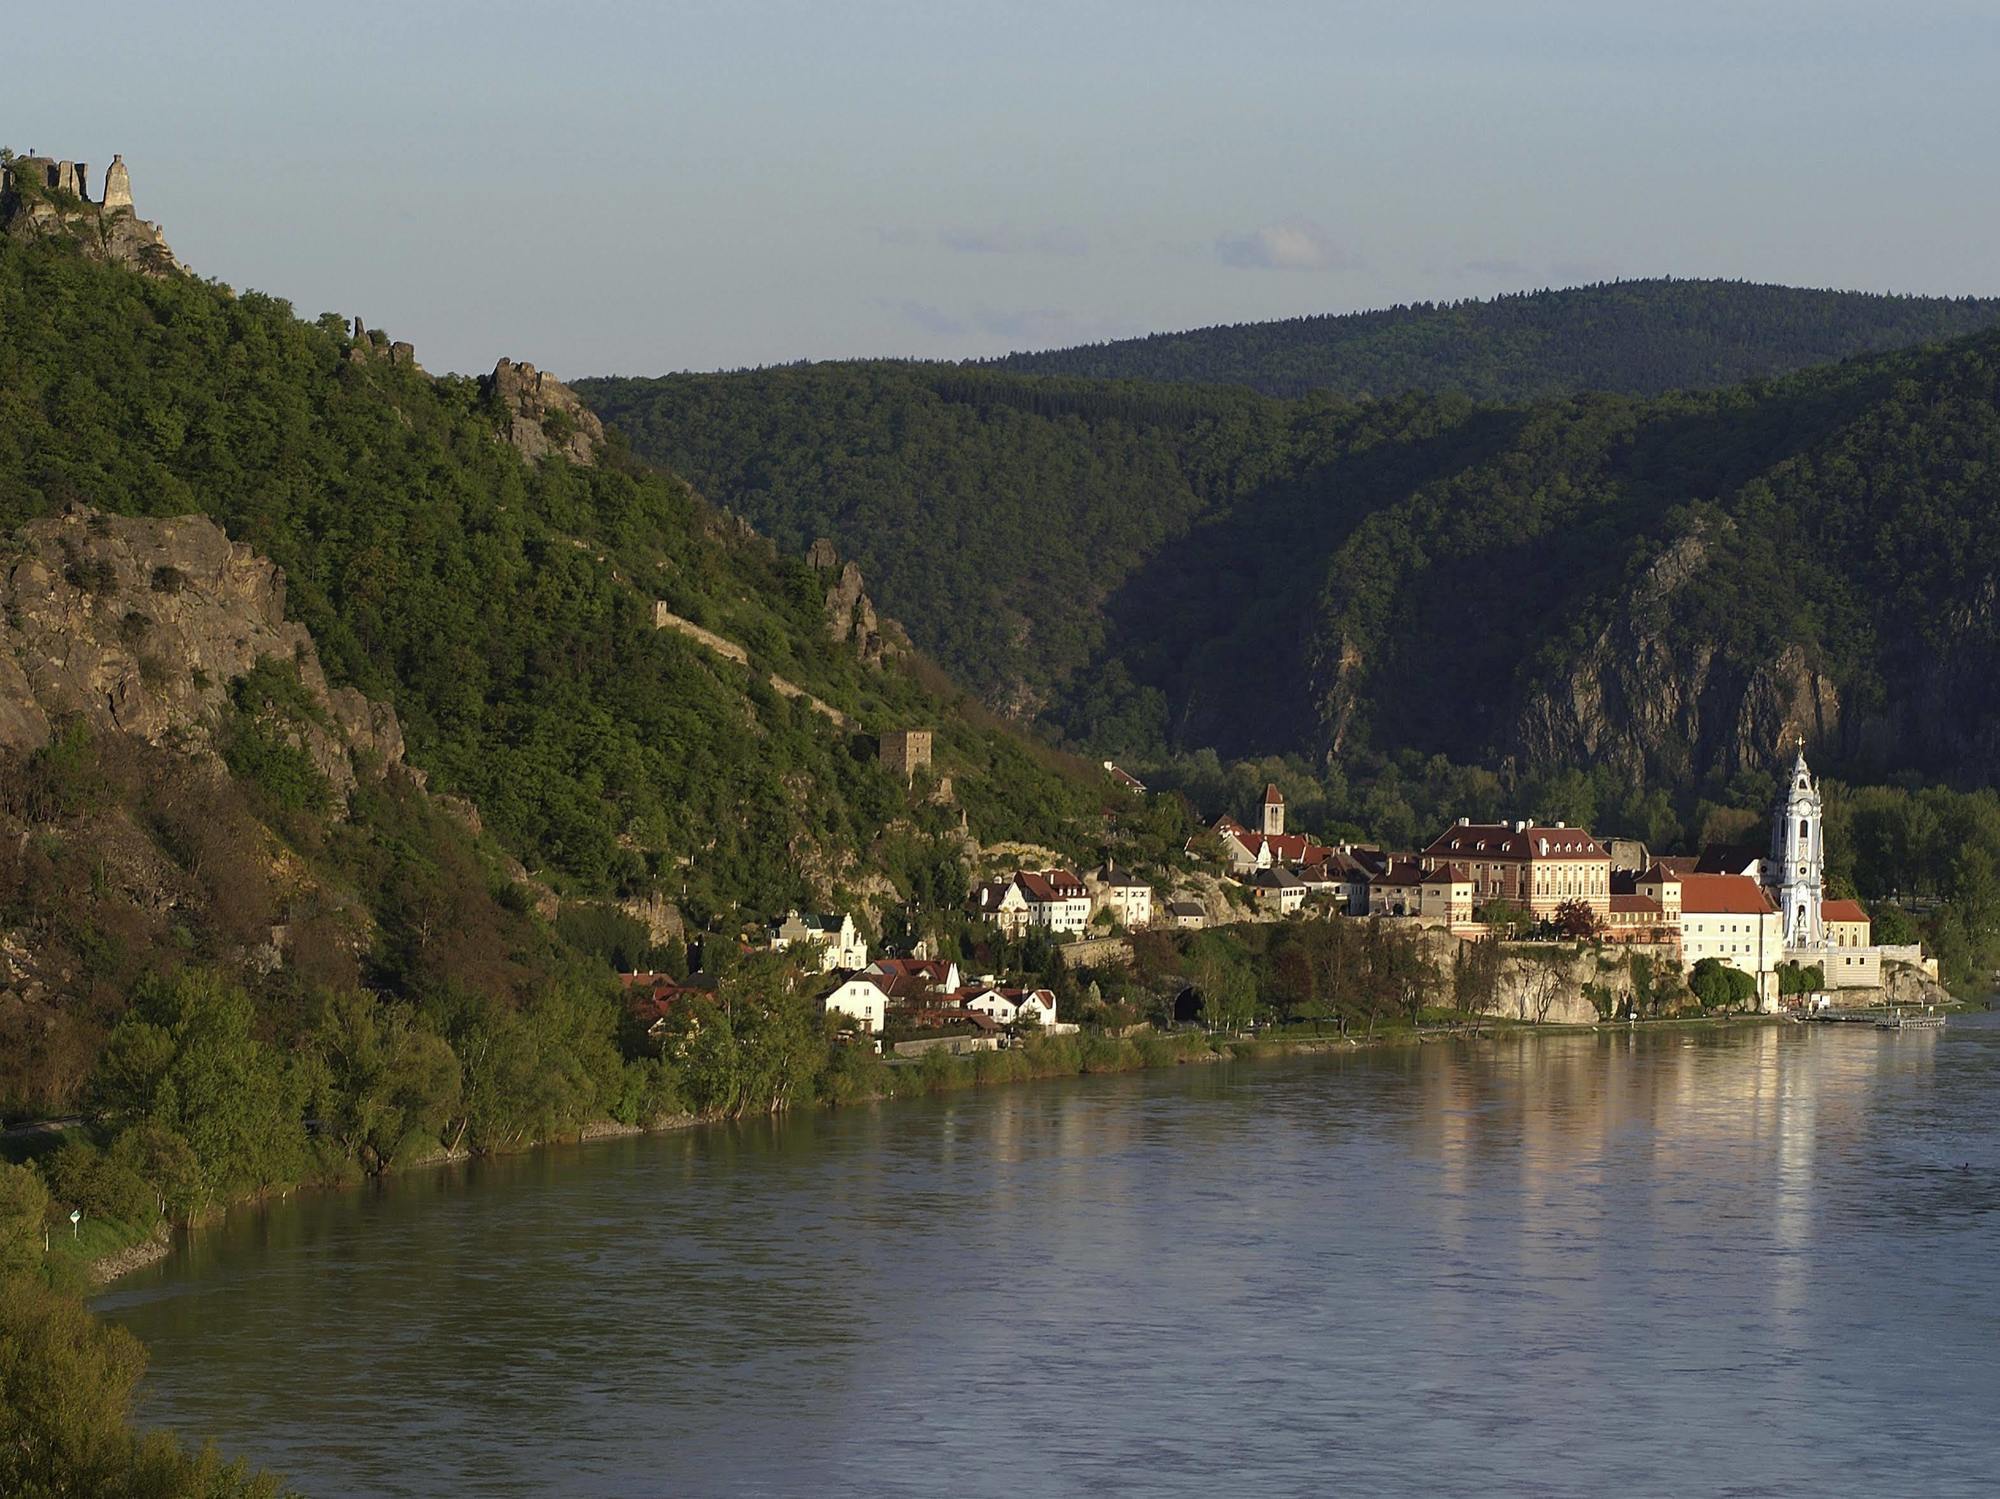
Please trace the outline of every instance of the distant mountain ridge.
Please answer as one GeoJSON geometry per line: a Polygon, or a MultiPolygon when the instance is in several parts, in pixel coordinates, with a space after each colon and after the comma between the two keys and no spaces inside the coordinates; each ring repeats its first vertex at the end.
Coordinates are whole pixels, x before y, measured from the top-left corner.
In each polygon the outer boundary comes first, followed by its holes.
{"type": "Polygon", "coordinates": [[[1950,339],[2000,325],[2000,298],[1900,296],[1732,281],[1663,278],[1611,282],[1448,303],[1416,303],[1377,310],[1208,327],[982,361],[983,366],[1017,373],[1240,385],[1277,397],[1324,391],[1350,396],[1455,391],[1480,399],[1520,403],[1588,390],[1640,395],[1725,386],[1864,354],[1950,339]]]}

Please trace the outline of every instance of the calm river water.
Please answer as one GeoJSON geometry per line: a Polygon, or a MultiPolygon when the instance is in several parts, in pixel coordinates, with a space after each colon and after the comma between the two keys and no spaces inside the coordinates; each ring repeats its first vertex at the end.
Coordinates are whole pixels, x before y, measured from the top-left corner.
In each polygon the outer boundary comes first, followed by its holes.
{"type": "Polygon", "coordinates": [[[247,1214],[100,1300],[153,1349],[141,1416],[277,1469],[310,1495],[1180,1494],[1957,1495],[2000,1489],[2000,1326],[1993,1275],[2000,1238],[2000,1017],[1978,1016],[1928,1035],[1842,1027],[1563,1036],[1205,1067],[1038,1085],[535,1153],[247,1214]]]}

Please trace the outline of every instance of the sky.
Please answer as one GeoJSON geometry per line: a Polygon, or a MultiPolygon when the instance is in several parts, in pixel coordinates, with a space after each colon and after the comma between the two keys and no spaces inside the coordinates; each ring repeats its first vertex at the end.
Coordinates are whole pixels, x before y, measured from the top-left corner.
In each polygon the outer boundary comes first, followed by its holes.
{"type": "Polygon", "coordinates": [[[1639,276],[1718,276],[1881,291],[2000,294],[2000,197],[1990,190],[2000,135],[2000,0],[1068,0],[566,3],[338,0],[77,2],[53,26],[11,26],[0,144],[91,163],[94,193],[113,151],[125,156],[139,209],[198,273],[287,298],[304,317],[332,309],[411,341],[428,369],[486,370],[503,354],[569,376],[713,369],[848,356],[969,357],[1173,329],[1639,276]]]}

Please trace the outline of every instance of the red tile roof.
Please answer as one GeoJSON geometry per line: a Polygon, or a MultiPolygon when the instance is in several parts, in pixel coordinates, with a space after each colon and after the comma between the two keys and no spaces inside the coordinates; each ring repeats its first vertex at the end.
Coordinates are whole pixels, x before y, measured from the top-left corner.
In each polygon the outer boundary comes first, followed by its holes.
{"type": "Polygon", "coordinates": [[[1860,923],[1870,922],[1871,918],[1865,910],[1857,901],[1840,899],[1824,901],[1822,908],[1823,920],[1831,922],[1860,923]]]}
{"type": "Polygon", "coordinates": [[[1609,910],[1613,913],[1656,915],[1662,914],[1663,909],[1660,902],[1652,898],[1630,893],[1614,893],[1609,896],[1609,910]]]}
{"type": "Polygon", "coordinates": [[[1263,798],[1263,805],[1284,804],[1284,797],[1274,783],[1268,783],[1263,798]]]}
{"type": "Polygon", "coordinates": [[[1070,871],[1053,870],[1040,873],[1025,870],[1015,877],[1031,903],[1045,904],[1077,898],[1087,894],[1082,882],[1070,871]]]}
{"type": "Polygon", "coordinates": [[[1441,866],[1422,877],[1421,884],[1470,884],[1470,876],[1463,866],[1447,864],[1441,866]]]}
{"type": "Polygon", "coordinates": [[[1691,914],[1728,914],[1761,915],[1770,914],[1774,909],[1763,887],[1749,876],[1733,874],[1691,874],[1681,878],[1683,912],[1691,914]]]}

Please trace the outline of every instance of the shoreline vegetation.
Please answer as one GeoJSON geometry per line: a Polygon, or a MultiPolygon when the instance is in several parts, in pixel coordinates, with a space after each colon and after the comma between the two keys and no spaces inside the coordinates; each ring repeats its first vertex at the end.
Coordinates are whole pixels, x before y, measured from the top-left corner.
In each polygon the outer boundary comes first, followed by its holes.
{"type": "MultiPolygon", "coordinates": [[[[825,1110],[978,1090],[1012,1084],[1157,1070],[1170,1067],[1469,1041],[1515,1041],[1559,1035],[1729,1029],[1791,1023],[1790,1016],[1752,1013],[1655,1018],[1643,1021],[1530,1022],[1495,1016],[1418,1026],[1385,1022],[1371,1034],[1299,1025],[1251,1033],[1149,1030],[1130,1036],[1040,1037],[1012,1049],[959,1055],[942,1052],[881,1063],[892,1086],[839,1099],[818,1099],[805,1107],[825,1110]]],[[[361,1183],[356,1178],[307,1182],[237,1198],[196,1220],[175,1224],[161,1219],[142,1235],[101,1248],[80,1261],[95,1296],[127,1275],[169,1258],[186,1237],[241,1211],[257,1212],[306,1193],[346,1190],[361,1183]]],[[[406,1159],[381,1175],[393,1176],[460,1165],[480,1159],[735,1123],[741,1114],[679,1112],[634,1124],[603,1116],[566,1132],[487,1151],[473,1151],[462,1146],[406,1159]]]]}

